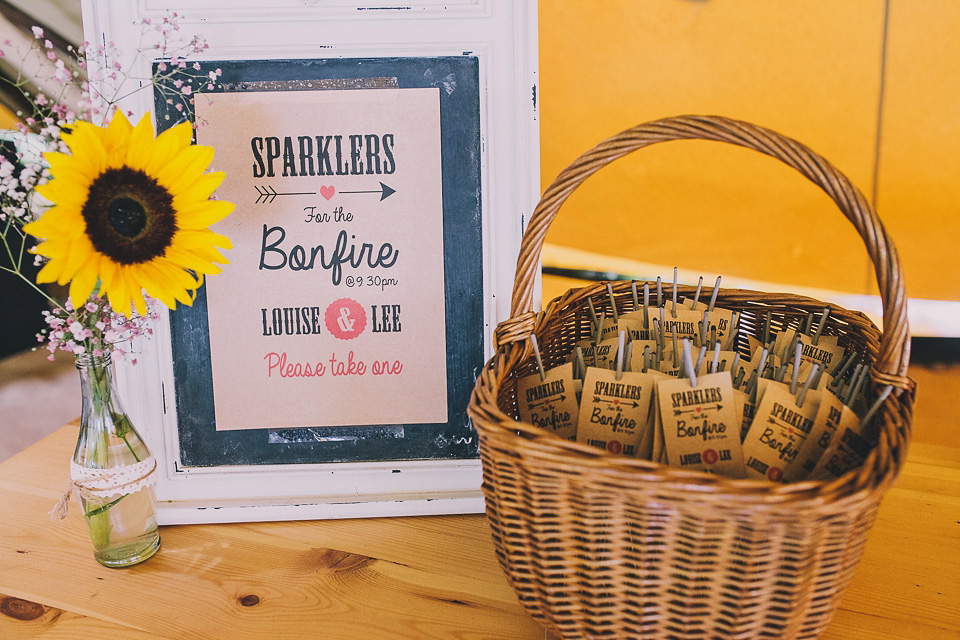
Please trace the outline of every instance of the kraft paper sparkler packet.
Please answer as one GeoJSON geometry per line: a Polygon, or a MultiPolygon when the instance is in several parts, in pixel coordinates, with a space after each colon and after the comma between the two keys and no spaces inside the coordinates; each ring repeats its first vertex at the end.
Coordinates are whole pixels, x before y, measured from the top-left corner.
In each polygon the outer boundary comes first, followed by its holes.
{"type": "Polygon", "coordinates": [[[618,331],[625,331],[632,341],[652,341],[652,327],[644,327],[644,320],[642,312],[628,312],[630,313],[620,315],[617,325],[618,331]]]}
{"type": "Polygon", "coordinates": [[[841,417],[841,423],[846,423],[837,428],[836,432],[830,444],[806,479],[811,480],[828,480],[838,478],[848,471],[861,466],[872,448],[869,442],[862,436],[859,421],[854,412],[844,405],[843,408],[849,413],[841,417]]]}
{"type": "Polygon", "coordinates": [[[739,435],[739,422],[736,411],[730,372],[721,372],[696,377],[696,386],[689,378],[675,379],[662,379],[657,382],[657,395],[659,412],[663,427],[664,441],[669,464],[681,468],[717,473],[732,478],[740,478],[744,476],[743,460],[739,435]]]}
{"type": "Polygon", "coordinates": [[[599,366],[606,368],[611,358],[615,355],[617,344],[617,340],[609,341],[596,345],[591,344],[581,347],[584,362],[588,367],[599,366]]]}
{"type": "Polygon", "coordinates": [[[792,346],[794,343],[794,339],[798,339],[798,332],[792,328],[786,328],[776,334],[772,353],[782,360],[788,359],[793,356],[792,346]]]}
{"type": "Polygon", "coordinates": [[[655,385],[651,403],[656,403],[653,407],[652,416],[653,420],[652,429],[652,447],[650,455],[650,460],[663,464],[668,464],[663,424],[659,403],[659,395],[658,386],[655,385]]]}
{"type": "Polygon", "coordinates": [[[816,400],[808,393],[802,407],[798,406],[797,399],[788,386],[774,382],[769,382],[755,412],[753,421],[743,441],[743,452],[747,477],[766,479],[776,482],[783,481],[786,469],[795,461],[802,446],[813,429],[818,407],[816,400]]]}
{"type": "Polygon", "coordinates": [[[649,407],[655,378],[649,374],[625,371],[618,376],[614,370],[592,367],[587,370],[580,407],[577,434],[577,441],[612,452],[633,456],[637,453],[644,430],[648,429],[649,407]]]}
{"type": "Polygon", "coordinates": [[[784,475],[785,481],[795,481],[805,479],[811,474],[822,457],[836,437],[837,433],[849,428],[855,428],[858,423],[858,419],[854,412],[844,405],[841,400],[833,394],[826,391],[813,391],[807,397],[814,396],[818,399],[818,409],[813,429],[802,446],[796,459],[786,470],[784,475]]]}
{"type": "Polygon", "coordinates": [[[749,426],[752,422],[755,410],[755,406],[750,401],[750,394],[735,388],[733,390],[733,396],[735,408],[735,414],[740,420],[738,427],[738,431],[741,442],[749,429],[749,426]]]}
{"type": "Polygon", "coordinates": [[[680,341],[685,338],[692,342],[698,339],[700,334],[700,324],[703,315],[703,311],[695,311],[678,306],[676,310],[676,315],[674,316],[671,309],[671,305],[668,303],[663,316],[663,324],[662,331],[665,336],[671,336],[674,331],[676,332],[677,340],[680,341]]]}
{"type": "Polygon", "coordinates": [[[834,343],[831,346],[828,336],[821,336],[817,345],[812,344],[811,340],[806,335],[799,339],[802,346],[800,375],[804,376],[812,364],[816,363],[820,365],[820,369],[826,371],[830,371],[838,361],[844,357],[846,352],[845,348],[834,343]]]}
{"type": "Polygon", "coordinates": [[[629,363],[629,370],[636,372],[643,372],[645,364],[644,359],[644,348],[649,347],[648,355],[646,364],[648,370],[652,371],[656,370],[657,363],[655,360],[656,349],[657,345],[656,341],[650,340],[633,340],[631,343],[631,355],[629,363]]]}
{"type": "Polygon", "coordinates": [[[702,324],[704,311],[708,311],[707,327],[702,330],[705,335],[709,337],[711,334],[711,326],[715,331],[715,338],[724,342],[731,328],[733,316],[733,311],[715,305],[713,310],[709,310],[709,303],[702,301],[696,301],[692,298],[683,298],[678,303],[678,308],[681,306],[685,309],[697,314],[697,322],[702,324]]]}
{"type": "Polygon", "coordinates": [[[538,373],[519,379],[517,386],[517,398],[518,410],[521,420],[542,428],[550,430],[560,437],[573,440],[576,435],[579,410],[576,394],[577,382],[573,375],[573,363],[567,363],[546,371],[543,379],[538,373]]]}
{"type": "Polygon", "coordinates": [[[657,401],[656,380],[668,378],[666,375],[651,369],[647,373],[654,379],[648,413],[647,424],[642,433],[636,456],[638,458],[648,460],[654,460],[654,453],[659,457],[663,451],[663,439],[662,424],[659,420],[659,412],[657,401]]]}
{"type": "Polygon", "coordinates": [[[602,340],[596,347],[594,354],[594,366],[602,368],[610,368],[615,359],[619,343],[619,336],[615,336],[602,340]]]}
{"type": "MultiPolygon", "coordinates": [[[[717,370],[710,372],[715,353],[712,349],[708,349],[701,364],[697,372],[698,374],[715,373],[724,371],[729,372],[735,378],[736,372],[732,371],[733,362],[738,354],[734,351],[726,351],[722,350],[717,353],[717,370]]],[[[738,370],[741,365],[738,364],[738,370]]]]}
{"type": "MultiPolygon", "coordinates": [[[[751,375],[758,367],[761,359],[761,354],[764,347],[758,346],[749,359],[741,359],[740,367],[744,369],[744,373],[742,379],[745,383],[750,379],[751,375]]],[[[779,368],[782,360],[773,354],[768,354],[765,364],[764,370],[772,369],[775,370],[779,368]]],[[[758,375],[762,375],[763,372],[758,372],[758,375]]]]}

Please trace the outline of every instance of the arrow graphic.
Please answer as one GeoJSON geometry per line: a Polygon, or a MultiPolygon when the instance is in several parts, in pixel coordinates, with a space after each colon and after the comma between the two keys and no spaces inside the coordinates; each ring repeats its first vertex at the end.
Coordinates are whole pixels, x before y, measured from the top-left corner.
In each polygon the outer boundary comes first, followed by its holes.
{"type": "Polygon", "coordinates": [[[616,400],[611,400],[599,397],[600,396],[594,396],[594,402],[599,403],[616,404],[624,406],[629,407],[631,406],[635,408],[640,404],[635,401],[632,402],[616,400]]]}
{"type": "Polygon", "coordinates": [[[537,402],[530,403],[529,406],[532,407],[537,407],[546,404],[561,402],[565,401],[565,395],[562,394],[557,398],[546,397],[537,402]]]}
{"type": "Polygon", "coordinates": [[[271,203],[279,196],[302,195],[316,195],[316,192],[277,192],[271,185],[263,186],[255,185],[258,196],[256,200],[256,204],[262,204],[271,203]]]}
{"type": "MultiPolygon", "coordinates": [[[[697,413],[697,408],[693,408],[695,409],[683,410],[678,409],[674,410],[674,416],[678,416],[687,413],[697,413]]],[[[703,410],[711,410],[714,408],[712,407],[702,407],[701,414],[703,410]]],[[[720,410],[723,406],[719,404],[716,406],[716,410],[720,410]]]]}
{"type": "Polygon", "coordinates": [[[380,202],[396,192],[396,190],[386,185],[382,182],[380,182],[380,189],[374,190],[346,191],[339,191],[343,194],[356,194],[377,193],[381,193],[380,202]]]}

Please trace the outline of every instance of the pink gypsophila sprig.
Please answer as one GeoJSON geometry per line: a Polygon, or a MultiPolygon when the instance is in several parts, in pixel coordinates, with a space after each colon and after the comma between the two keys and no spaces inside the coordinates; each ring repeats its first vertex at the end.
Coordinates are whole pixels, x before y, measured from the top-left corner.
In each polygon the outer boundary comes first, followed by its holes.
{"type": "Polygon", "coordinates": [[[46,348],[50,353],[48,359],[52,360],[57,349],[77,355],[89,354],[98,357],[112,351],[114,358],[136,362],[129,344],[132,339],[142,336],[150,336],[153,332],[152,324],[159,319],[160,304],[156,300],[147,299],[148,314],[143,316],[134,313],[130,319],[112,309],[105,297],[96,295],[78,309],[74,309],[69,300],[62,306],[43,313],[48,327],[37,335],[38,342],[46,342],[46,348]]]}

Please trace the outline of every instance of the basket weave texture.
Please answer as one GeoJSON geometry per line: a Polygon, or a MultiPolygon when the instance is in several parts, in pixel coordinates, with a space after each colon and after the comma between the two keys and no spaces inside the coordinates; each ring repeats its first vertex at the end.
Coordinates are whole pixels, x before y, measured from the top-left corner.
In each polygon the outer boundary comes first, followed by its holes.
{"type": "MultiPolygon", "coordinates": [[[[859,560],[880,501],[901,467],[909,440],[915,385],[906,375],[909,353],[906,300],[898,254],[872,207],[844,175],[800,143],[752,124],[711,116],[683,116],[642,124],[604,141],[572,163],[546,190],[523,236],[509,317],[495,332],[496,351],[479,376],[467,410],[479,435],[487,514],[500,563],[527,612],[562,638],[814,638],[826,627],[859,560]],[[780,485],[748,480],[734,480],[620,456],[563,439],[516,418],[516,380],[536,371],[528,337],[536,334],[545,367],[559,365],[588,327],[588,298],[599,312],[611,313],[606,282],[572,290],[535,313],[533,290],[545,234],[564,201],[585,179],[611,161],[650,144],[679,139],[717,140],[760,151],[791,165],[826,192],[860,233],[876,271],[884,308],[882,333],[861,313],[833,307],[826,332],[873,360],[872,393],[889,384],[895,387],[874,417],[880,439],[863,466],[832,482],[802,482],[780,485]]],[[[794,295],[720,289],[716,305],[741,312],[741,331],[760,336],[764,315],[771,310],[776,326],[824,309],[824,302],[794,295]]],[[[613,283],[614,300],[621,312],[633,307],[629,282],[613,283]]],[[[693,287],[679,287],[680,295],[694,295],[693,287]]]]}

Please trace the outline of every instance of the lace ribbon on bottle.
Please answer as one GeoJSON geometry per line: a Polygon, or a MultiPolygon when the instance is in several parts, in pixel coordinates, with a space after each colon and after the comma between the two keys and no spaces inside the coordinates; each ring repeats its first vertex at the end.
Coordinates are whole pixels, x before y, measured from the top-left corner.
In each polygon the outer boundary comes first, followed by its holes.
{"type": "Polygon", "coordinates": [[[51,519],[55,520],[65,518],[69,508],[69,501],[73,490],[85,499],[104,503],[112,499],[141,490],[155,483],[156,460],[152,455],[136,464],[110,468],[88,468],[71,461],[70,470],[70,480],[68,489],[50,512],[51,519]]]}

